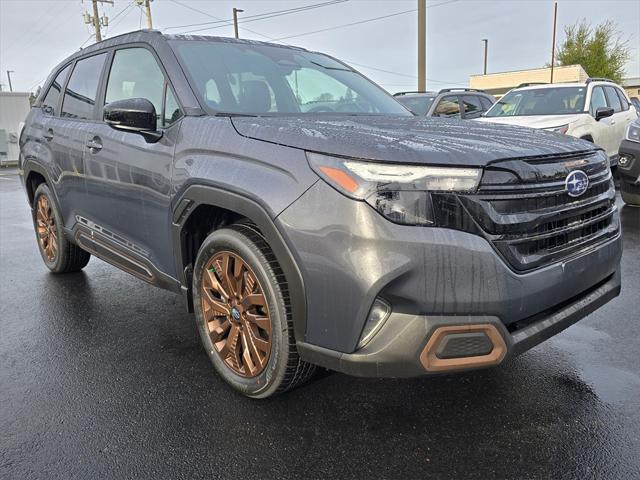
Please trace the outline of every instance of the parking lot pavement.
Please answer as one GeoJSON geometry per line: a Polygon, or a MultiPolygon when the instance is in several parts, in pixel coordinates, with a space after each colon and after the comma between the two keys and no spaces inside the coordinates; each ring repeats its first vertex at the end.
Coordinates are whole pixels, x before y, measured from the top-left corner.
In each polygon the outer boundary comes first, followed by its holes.
{"type": "Polygon", "coordinates": [[[94,258],[82,273],[59,276],[48,274],[38,254],[28,207],[15,170],[0,170],[0,478],[15,479],[41,478],[286,478],[640,478],[640,210],[621,206],[625,246],[622,268],[623,288],[621,296],[588,318],[544,344],[498,368],[452,376],[406,380],[359,379],[337,374],[325,375],[305,387],[268,401],[251,401],[233,392],[215,375],[200,344],[193,317],[186,313],[180,297],[150,286],[94,258]]]}

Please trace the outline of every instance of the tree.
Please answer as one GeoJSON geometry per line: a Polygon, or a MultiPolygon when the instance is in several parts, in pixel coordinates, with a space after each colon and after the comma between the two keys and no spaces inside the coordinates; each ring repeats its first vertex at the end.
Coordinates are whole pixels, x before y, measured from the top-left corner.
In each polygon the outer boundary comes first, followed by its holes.
{"type": "Polygon", "coordinates": [[[558,48],[556,59],[558,65],[571,65],[578,64],[582,66],[590,77],[605,77],[620,83],[624,74],[624,68],[631,55],[628,41],[623,41],[615,23],[609,20],[605,21],[594,28],[584,19],[570,26],[565,26],[565,40],[558,48]]]}

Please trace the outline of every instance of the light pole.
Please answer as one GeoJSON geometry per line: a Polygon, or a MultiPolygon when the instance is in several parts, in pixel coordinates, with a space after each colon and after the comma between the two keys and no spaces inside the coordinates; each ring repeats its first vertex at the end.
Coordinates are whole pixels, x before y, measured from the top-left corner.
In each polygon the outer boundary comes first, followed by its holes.
{"type": "Polygon", "coordinates": [[[233,16],[234,26],[235,38],[237,39],[239,38],[238,23],[238,18],[237,14],[243,12],[244,12],[244,10],[235,8],[233,8],[233,16]]]}
{"type": "Polygon", "coordinates": [[[482,39],[482,42],[484,42],[484,65],[483,74],[486,75],[487,75],[487,69],[488,49],[488,39],[482,39]]]}
{"type": "Polygon", "coordinates": [[[7,70],[6,72],[7,74],[9,86],[9,91],[12,92],[13,92],[11,78],[11,73],[13,73],[15,72],[11,70],[7,70]]]}
{"type": "Polygon", "coordinates": [[[418,91],[426,91],[426,0],[418,0],[417,10],[418,14],[418,60],[418,91]]]}

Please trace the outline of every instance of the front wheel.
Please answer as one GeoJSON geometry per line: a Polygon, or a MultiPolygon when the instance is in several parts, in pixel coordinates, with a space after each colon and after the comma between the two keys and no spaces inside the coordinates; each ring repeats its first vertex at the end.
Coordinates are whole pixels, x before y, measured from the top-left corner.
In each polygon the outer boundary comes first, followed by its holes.
{"type": "Polygon", "coordinates": [[[269,246],[253,225],[237,224],[213,232],[203,242],[195,263],[193,279],[193,297],[197,323],[203,344],[216,371],[235,389],[252,398],[264,398],[287,391],[303,383],[313,375],[315,367],[301,360],[296,349],[286,280],[269,246]]]}

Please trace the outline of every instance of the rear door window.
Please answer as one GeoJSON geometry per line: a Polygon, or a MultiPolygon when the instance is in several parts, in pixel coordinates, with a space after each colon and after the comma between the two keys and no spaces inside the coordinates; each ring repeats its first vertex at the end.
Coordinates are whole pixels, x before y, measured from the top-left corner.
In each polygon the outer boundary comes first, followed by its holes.
{"type": "Polygon", "coordinates": [[[619,98],[615,88],[610,86],[604,87],[605,93],[607,100],[608,105],[613,108],[616,113],[622,111],[622,105],[619,98]]]}
{"type": "Polygon", "coordinates": [[[468,119],[479,118],[483,111],[483,108],[481,104],[479,96],[467,95],[462,96],[462,100],[464,111],[464,118],[468,119]]]}
{"type": "Polygon", "coordinates": [[[66,88],[63,103],[61,116],[66,117],[80,119],[91,119],[95,118],[95,107],[98,88],[101,74],[107,56],[106,52],[77,61],[66,88]]]}
{"type": "Polygon", "coordinates": [[[489,99],[490,98],[483,97],[479,97],[484,111],[486,111],[490,109],[494,102],[489,99]]]}
{"type": "Polygon", "coordinates": [[[452,118],[460,118],[460,108],[458,98],[458,96],[446,96],[441,99],[438,104],[434,112],[433,116],[452,118]]]}
{"type": "Polygon", "coordinates": [[[616,88],[615,87],[615,91],[616,91],[618,95],[622,106],[622,110],[626,112],[629,108],[629,102],[624,94],[620,89],[616,88]]]}
{"type": "Polygon", "coordinates": [[[56,77],[50,87],[42,103],[42,108],[45,114],[50,115],[59,115],[58,107],[63,87],[70,69],[71,65],[67,65],[56,77]]]}

